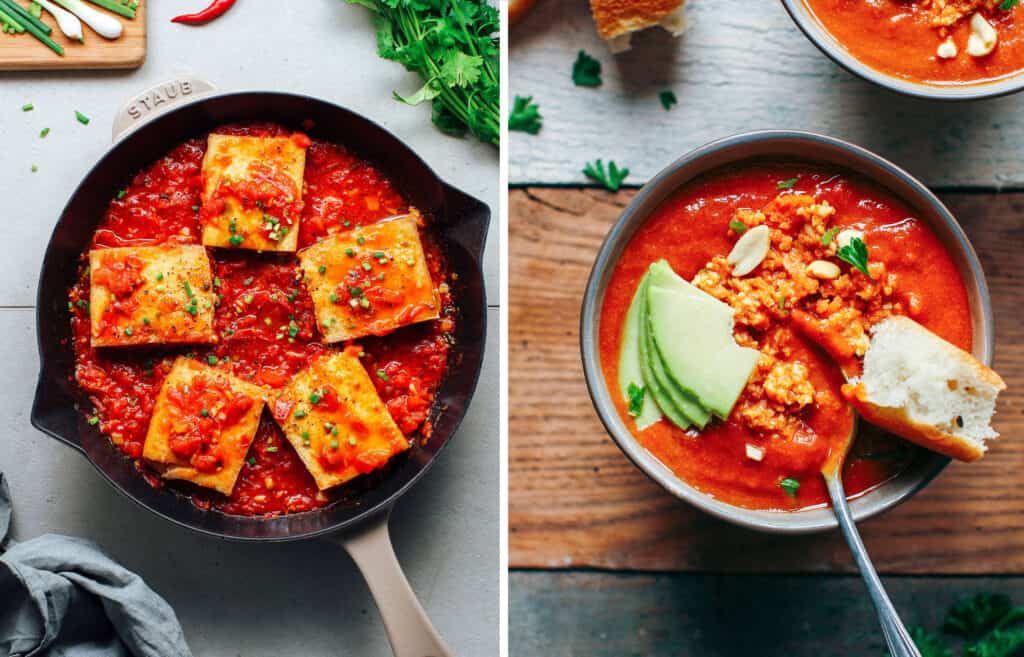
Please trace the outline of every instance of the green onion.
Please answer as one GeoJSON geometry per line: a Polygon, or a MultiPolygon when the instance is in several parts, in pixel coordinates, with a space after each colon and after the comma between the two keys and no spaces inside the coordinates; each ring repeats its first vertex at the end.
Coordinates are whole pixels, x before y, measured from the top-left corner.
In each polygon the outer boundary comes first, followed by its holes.
{"type": "Polygon", "coordinates": [[[81,124],[85,125],[89,124],[90,120],[89,117],[77,110],[75,110],[75,114],[76,118],[81,124]]]}
{"type": "Polygon", "coordinates": [[[209,416],[209,412],[208,409],[204,408],[202,408],[200,413],[202,417],[207,417],[209,416]]]}
{"type": "Polygon", "coordinates": [[[98,424],[99,420],[98,416],[93,415],[95,416],[91,416],[88,420],[88,424],[94,426],[98,424]]]}
{"type": "Polygon", "coordinates": [[[38,170],[38,165],[34,164],[32,164],[31,167],[31,171],[33,172],[37,172],[38,170]]]}
{"type": "Polygon", "coordinates": [[[378,369],[376,373],[377,376],[382,380],[386,382],[390,380],[384,369],[378,369]]]}
{"type": "Polygon", "coordinates": [[[336,439],[332,439],[330,442],[330,446],[332,450],[335,450],[339,448],[339,441],[336,439]]]}
{"type": "Polygon", "coordinates": [[[251,285],[254,279],[253,277],[248,277],[243,280],[243,285],[247,286],[251,285]]]}
{"type": "Polygon", "coordinates": [[[357,439],[354,437],[349,437],[348,439],[348,443],[354,447],[357,443],[357,439]]]}
{"type": "Polygon", "coordinates": [[[218,359],[214,354],[213,356],[212,354],[208,356],[208,364],[212,366],[214,366],[218,363],[218,359]]]}
{"type": "Polygon", "coordinates": [[[21,108],[23,112],[26,112],[31,111],[34,109],[34,105],[31,103],[26,103],[21,108]]]}
{"type": "Polygon", "coordinates": [[[792,497],[796,497],[797,494],[800,488],[800,482],[792,478],[784,478],[779,482],[779,486],[787,492],[792,497]]]}
{"type": "Polygon", "coordinates": [[[59,54],[63,54],[63,48],[47,37],[53,32],[52,28],[37,18],[33,16],[19,4],[13,0],[0,0],[0,7],[5,9],[28,31],[45,43],[48,41],[60,49],[59,54]],[[42,38],[47,36],[46,40],[42,38]]]}
{"type": "Polygon", "coordinates": [[[362,266],[365,271],[369,271],[372,269],[372,265],[368,262],[364,262],[363,261],[362,266]]]}
{"type": "Polygon", "coordinates": [[[732,219],[729,223],[729,228],[738,234],[742,234],[749,228],[743,222],[737,219],[732,219]]]}
{"type": "Polygon", "coordinates": [[[91,3],[130,19],[134,19],[136,16],[136,10],[130,5],[125,5],[115,0],[87,0],[91,3]]]}
{"type": "Polygon", "coordinates": [[[131,337],[133,334],[133,330],[131,327],[127,327],[124,332],[126,336],[131,337]]]}
{"type": "Polygon", "coordinates": [[[319,265],[318,272],[321,274],[325,274],[327,270],[326,266],[325,265],[321,265],[320,267],[319,265]]]}
{"type": "Polygon", "coordinates": [[[264,449],[268,453],[275,453],[277,452],[279,448],[275,446],[271,446],[264,449]]]}
{"type": "Polygon", "coordinates": [[[122,199],[126,197],[127,195],[127,191],[125,190],[120,190],[117,194],[117,199],[122,199]]]}
{"type": "Polygon", "coordinates": [[[345,252],[347,256],[351,257],[355,256],[355,251],[353,248],[349,247],[350,248],[346,248],[345,252]]]}
{"type": "Polygon", "coordinates": [[[233,246],[238,246],[242,244],[244,240],[243,236],[237,234],[233,234],[229,239],[230,244],[233,246]]]}
{"type": "Polygon", "coordinates": [[[295,410],[294,415],[295,419],[300,419],[305,418],[307,414],[305,410],[300,408],[295,410]]]}
{"type": "Polygon", "coordinates": [[[797,183],[799,179],[799,176],[798,176],[785,180],[779,181],[777,184],[777,190],[784,190],[793,188],[797,183]]]}
{"type": "Polygon", "coordinates": [[[45,138],[50,132],[50,128],[48,127],[44,127],[40,132],[40,138],[45,138]]]}

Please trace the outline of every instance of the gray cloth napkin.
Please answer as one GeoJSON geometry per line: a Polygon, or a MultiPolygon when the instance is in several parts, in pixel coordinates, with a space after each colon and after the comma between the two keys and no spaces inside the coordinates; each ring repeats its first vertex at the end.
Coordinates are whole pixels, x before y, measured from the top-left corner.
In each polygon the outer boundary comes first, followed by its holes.
{"type": "Polygon", "coordinates": [[[192,657],[178,620],[171,607],[136,575],[113,561],[91,542],[66,536],[46,535],[20,543],[7,540],[12,512],[9,489],[0,471],[0,654],[21,657],[192,657]]]}

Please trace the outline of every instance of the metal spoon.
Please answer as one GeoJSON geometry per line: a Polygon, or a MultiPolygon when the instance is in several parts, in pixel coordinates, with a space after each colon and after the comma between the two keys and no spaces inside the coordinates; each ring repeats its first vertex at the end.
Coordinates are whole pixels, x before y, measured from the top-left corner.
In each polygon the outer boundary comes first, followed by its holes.
{"type": "MultiPolygon", "coordinates": [[[[851,408],[853,419],[850,431],[843,442],[830,455],[821,470],[839,526],[846,540],[873,603],[892,657],[922,657],[898,615],[872,563],[860,536],[848,504],[842,478],[842,469],[850,448],[856,437],[859,418],[851,408]]],[[[801,311],[794,311],[795,325],[802,334],[829,354],[839,368],[845,379],[849,380],[856,362],[850,356],[836,353],[813,319],[801,311]]]]}

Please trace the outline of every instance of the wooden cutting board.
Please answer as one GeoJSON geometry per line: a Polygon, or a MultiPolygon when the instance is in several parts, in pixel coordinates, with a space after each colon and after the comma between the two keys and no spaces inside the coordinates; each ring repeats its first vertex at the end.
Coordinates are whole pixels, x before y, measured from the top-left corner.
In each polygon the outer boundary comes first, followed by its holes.
{"type": "MultiPolygon", "coordinates": [[[[146,53],[146,21],[145,0],[140,0],[135,19],[130,19],[114,15],[124,24],[124,31],[118,39],[106,40],[83,24],[85,42],[81,43],[67,38],[61,33],[53,17],[44,10],[42,20],[53,28],[51,38],[65,48],[64,56],[59,56],[28,33],[13,35],[0,33],[0,70],[83,69],[126,69],[137,68],[143,63],[146,53]]],[[[27,0],[14,0],[23,6],[28,6],[27,0]]],[[[98,7],[99,12],[110,13],[98,7]]]]}

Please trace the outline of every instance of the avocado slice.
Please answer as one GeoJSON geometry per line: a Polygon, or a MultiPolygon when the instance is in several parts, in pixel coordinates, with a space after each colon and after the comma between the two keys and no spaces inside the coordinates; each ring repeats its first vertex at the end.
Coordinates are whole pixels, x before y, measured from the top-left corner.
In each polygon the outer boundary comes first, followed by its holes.
{"type": "Polygon", "coordinates": [[[684,391],[693,395],[702,407],[723,418],[727,418],[761,356],[759,350],[737,346],[733,337],[733,309],[682,280],[683,286],[674,281],[667,286],[655,285],[653,275],[647,290],[648,313],[650,336],[671,380],[684,391]]]}
{"type": "Polygon", "coordinates": [[[650,329],[650,317],[649,306],[645,304],[645,311],[641,327],[641,362],[647,366],[648,370],[671,406],[675,409],[677,413],[688,420],[687,425],[676,424],[685,430],[690,423],[696,425],[700,428],[704,428],[710,419],[711,413],[700,405],[695,397],[678,386],[669,374],[654,342],[650,329]]]}
{"type": "Polygon", "coordinates": [[[647,316],[647,304],[649,280],[646,275],[638,289],[638,293],[640,297],[638,329],[638,341],[639,362],[642,376],[648,390],[659,409],[675,425],[685,430],[692,424],[690,418],[677,407],[671,397],[661,383],[662,379],[656,376],[652,367],[652,358],[647,316]]]}
{"type": "Polygon", "coordinates": [[[654,398],[653,386],[649,386],[641,368],[640,341],[640,332],[641,320],[644,316],[642,307],[646,305],[646,285],[650,275],[645,273],[638,285],[626,315],[621,341],[618,374],[618,381],[621,393],[628,405],[630,399],[629,388],[631,384],[639,387],[646,386],[640,414],[633,418],[638,430],[643,430],[661,420],[663,416],[658,403],[654,398]]]}

